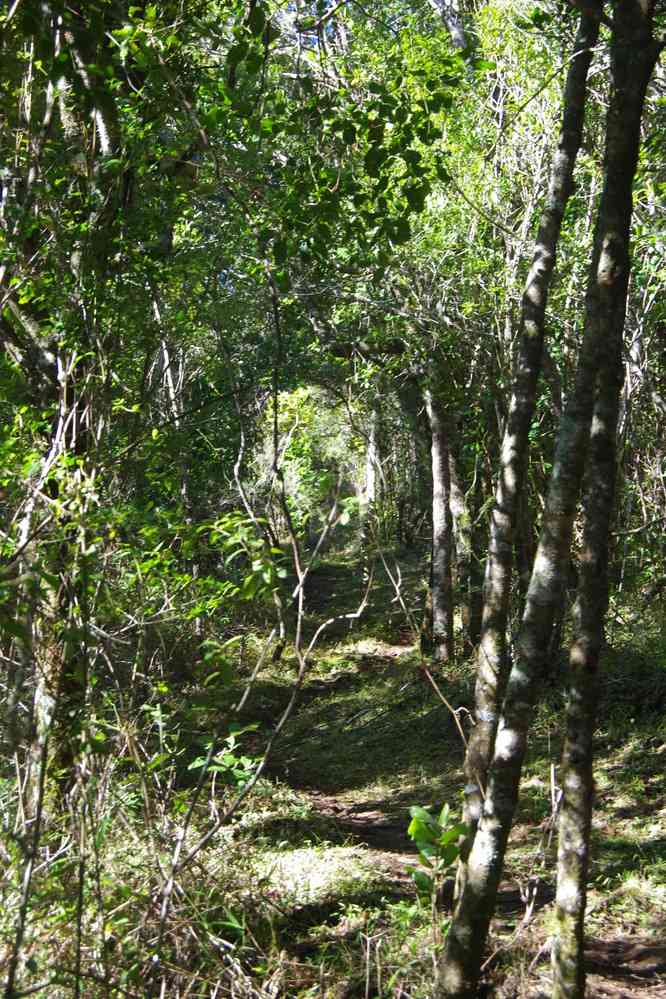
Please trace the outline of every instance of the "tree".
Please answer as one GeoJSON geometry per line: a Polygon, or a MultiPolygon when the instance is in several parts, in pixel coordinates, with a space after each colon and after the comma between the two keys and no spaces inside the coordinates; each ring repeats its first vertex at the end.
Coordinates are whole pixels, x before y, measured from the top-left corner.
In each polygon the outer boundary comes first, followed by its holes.
{"type": "Polygon", "coordinates": [[[599,30],[598,10],[582,14],[571,58],[564,90],[562,125],[551,168],[547,203],[536,240],[534,255],[521,302],[518,355],[515,361],[512,394],[502,443],[499,473],[491,517],[484,587],[483,612],[475,694],[475,724],[469,739],[465,760],[466,786],[465,820],[473,835],[482,811],[487,769],[491,756],[500,706],[510,665],[507,647],[507,631],[513,574],[514,544],[528,457],[530,431],[534,415],[538,379],[541,371],[549,286],[555,267],[558,242],[568,200],[573,189],[574,168],[582,139],[588,73],[599,30]]]}
{"type": "MultiPolygon", "coordinates": [[[[629,243],[632,209],[632,185],[638,157],[641,122],[646,89],[661,48],[653,36],[653,7],[644,12],[640,4],[631,1],[615,4],[611,43],[611,97],[607,118],[603,189],[598,210],[587,292],[584,334],[580,350],[576,383],[562,417],[543,523],[518,641],[516,661],[510,673],[499,723],[483,812],[468,860],[466,881],[456,908],[442,960],[442,996],[473,997],[518,794],[518,786],[532,706],[544,668],[556,605],[561,598],[578,495],[584,467],[599,369],[613,372],[618,330],[623,322],[629,272],[629,243]]],[[[570,919],[579,920],[584,895],[579,884],[570,919]]],[[[584,839],[585,808],[575,818],[584,839]]],[[[579,796],[571,804],[572,811],[583,803],[579,796]]],[[[580,767],[585,770],[585,753],[580,754],[580,767]]],[[[578,719],[578,733],[588,730],[578,719]]],[[[572,775],[571,786],[579,784],[572,775]]],[[[563,978],[573,978],[568,970],[563,978]]]]}

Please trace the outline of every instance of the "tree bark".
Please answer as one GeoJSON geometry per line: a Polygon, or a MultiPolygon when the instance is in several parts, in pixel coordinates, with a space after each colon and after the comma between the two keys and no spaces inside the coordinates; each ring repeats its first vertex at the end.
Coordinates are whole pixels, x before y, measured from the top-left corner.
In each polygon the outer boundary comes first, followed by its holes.
{"type": "Polygon", "coordinates": [[[553,973],[553,999],[585,999],[584,924],[593,794],[592,766],[599,658],[604,645],[604,622],[608,601],[608,546],[616,477],[616,432],[622,383],[622,332],[624,315],[621,309],[606,364],[601,369],[598,381],[585,483],[583,541],[577,598],[574,607],[574,634],[569,663],[569,694],[566,715],[566,729],[560,776],[563,793],[559,818],[558,868],[556,905],[557,927],[552,955],[553,973]]]}
{"type": "Polygon", "coordinates": [[[433,661],[438,662],[448,662],[454,658],[453,611],[453,593],[451,572],[453,535],[450,496],[449,444],[441,405],[431,390],[426,388],[424,396],[431,432],[431,449],[433,486],[432,501],[432,570],[431,574],[433,661]]]}
{"type": "Polygon", "coordinates": [[[469,507],[458,471],[457,464],[451,446],[449,446],[450,505],[455,546],[455,558],[460,609],[463,650],[465,655],[471,655],[478,642],[478,631],[475,626],[472,585],[472,559],[473,555],[472,520],[469,507]]]}
{"type": "Polygon", "coordinates": [[[467,863],[467,875],[443,953],[440,996],[468,999],[476,995],[480,969],[515,807],[528,727],[537,690],[543,674],[554,613],[565,582],[573,524],[589,438],[597,375],[602,365],[611,368],[618,317],[624,313],[629,266],[628,246],[632,211],[632,185],[638,157],[641,119],[646,88],[660,48],[652,38],[650,13],[646,14],[637,0],[626,0],[615,5],[611,60],[612,88],[607,119],[603,190],[597,216],[591,267],[587,287],[584,333],[574,388],[561,421],[541,533],[517,647],[517,658],[510,674],[497,734],[483,812],[467,863]]]}
{"type": "MultiPolygon", "coordinates": [[[[593,733],[595,728],[599,661],[604,642],[604,624],[608,601],[608,567],[609,539],[616,480],[616,437],[623,380],[622,346],[629,272],[628,253],[626,265],[617,275],[614,315],[609,316],[608,341],[598,376],[585,484],[583,542],[577,599],[574,609],[574,638],[570,653],[569,692],[561,770],[563,794],[559,819],[558,866],[556,906],[557,926],[552,955],[553,977],[553,999],[585,999],[584,926],[593,795],[593,733]]],[[[649,19],[638,2],[618,4],[611,46],[611,68],[613,92],[609,114],[607,157],[625,179],[621,200],[605,223],[606,232],[613,232],[616,225],[625,225],[628,233],[632,209],[631,184],[638,154],[644,94],[657,57],[649,19]]]]}
{"type": "Polygon", "coordinates": [[[535,408],[536,390],[542,362],[546,305],[566,205],[573,188],[573,170],[582,139],[588,72],[599,29],[598,18],[582,14],[565,85],[562,125],[551,171],[547,201],[536,243],[533,260],[522,298],[519,346],[508,418],[501,450],[500,470],[490,524],[489,546],[484,583],[481,639],[479,647],[475,701],[476,722],[470,736],[465,763],[466,778],[464,820],[472,832],[463,854],[467,853],[481,814],[487,769],[491,757],[499,708],[508,672],[507,629],[516,525],[525,475],[529,433],[535,408]]]}

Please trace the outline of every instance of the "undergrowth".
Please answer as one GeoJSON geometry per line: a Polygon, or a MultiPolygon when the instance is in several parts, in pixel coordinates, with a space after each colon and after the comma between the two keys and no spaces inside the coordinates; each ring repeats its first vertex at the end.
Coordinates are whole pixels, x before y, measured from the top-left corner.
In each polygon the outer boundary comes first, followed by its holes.
{"type": "MultiPolygon", "coordinates": [[[[16,995],[47,999],[164,996],[333,997],[409,997],[427,999],[433,987],[434,961],[451,895],[450,883],[439,887],[434,909],[416,893],[408,871],[418,861],[405,834],[411,806],[460,809],[462,746],[453,718],[419,671],[419,657],[397,628],[379,639],[365,629],[336,636],[316,653],[302,688],[299,709],[288,723],[268,769],[231,819],[196,850],[255,767],[275,720],[287,700],[295,671],[288,653],[261,671],[229,744],[231,710],[254,663],[250,655],[232,682],[193,681],[188,691],[172,694],[168,683],[153,687],[140,712],[150,725],[99,713],[100,741],[84,751],[65,811],[46,813],[34,860],[16,995]],[[217,754],[196,799],[197,763],[215,731],[222,733],[217,754]]],[[[596,740],[596,799],[587,929],[593,937],[660,940],[666,927],[666,637],[658,608],[643,616],[640,629],[615,621],[604,658],[596,740]]],[[[552,929],[556,840],[554,829],[563,688],[560,677],[552,677],[536,716],[524,771],[522,796],[500,895],[486,976],[501,994],[525,995],[547,991],[547,941],[552,929]]],[[[0,884],[0,964],[5,965],[12,950],[31,845],[29,834],[22,834],[12,770],[6,766],[0,785],[3,875],[0,884]]],[[[464,711],[471,706],[473,663],[463,663],[437,679],[448,701],[464,711]]],[[[328,584],[337,588],[345,582],[331,572],[328,584]]]]}

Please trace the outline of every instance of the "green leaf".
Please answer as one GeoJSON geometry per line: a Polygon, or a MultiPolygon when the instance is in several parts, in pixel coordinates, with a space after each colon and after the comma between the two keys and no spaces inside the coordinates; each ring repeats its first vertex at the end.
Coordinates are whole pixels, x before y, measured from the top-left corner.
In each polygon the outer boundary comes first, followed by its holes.
{"type": "Polygon", "coordinates": [[[266,23],[266,16],[263,7],[259,5],[255,5],[252,9],[248,17],[247,22],[248,27],[251,33],[256,36],[260,35],[264,30],[266,23]]]}
{"type": "Polygon", "coordinates": [[[419,819],[422,823],[431,824],[435,822],[434,818],[427,810],[420,806],[411,806],[409,810],[410,816],[415,819],[419,819]]]}
{"type": "Polygon", "coordinates": [[[447,844],[457,840],[467,834],[467,827],[461,823],[453,826],[445,830],[439,838],[439,842],[442,846],[446,846],[447,844]]]}
{"type": "Polygon", "coordinates": [[[412,873],[412,878],[418,891],[423,894],[430,895],[433,889],[433,879],[424,872],[415,869],[412,873]]]}
{"type": "Polygon", "coordinates": [[[374,144],[367,151],[364,159],[364,163],[366,171],[370,177],[378,177],[382,165],[388,157],[388,152],[383,146],[374,144]]]}
{"type": "Polygon", "coordinates": [[[247,42],[241,41],[231,47],[227,55],[227,64],[231,67],[235,67],[239,65],[246,56],[249,50],[249,46],[247,42]]]}
{"type": "Polygon", "coordinates": [[[456,862],[460,853],[459,848],[455,844],[451,844],[440,852],[440,859],[445,866],[449,866],[456,862]]]}
{"type": "Polygon", "coordinates": [[[158,768],[159,766],[170,758],[170,753],[163,752],[156,755],[150,762],[147,767],[147,771],[152,771],[158,768]]]}
{"type": "Polygon", "coordinates": [[[291,281],[289,275],[286,270],[282,269],[274,272],[274,281],[279,290],[283,292],[289,291],[291,287],[291,281]]]}

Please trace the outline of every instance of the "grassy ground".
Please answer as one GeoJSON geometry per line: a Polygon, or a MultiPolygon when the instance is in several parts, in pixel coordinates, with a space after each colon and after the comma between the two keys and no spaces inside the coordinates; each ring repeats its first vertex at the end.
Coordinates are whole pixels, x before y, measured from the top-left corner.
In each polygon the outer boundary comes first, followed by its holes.
{"type": "MultiPolygon", "coordinates": [[[[450,902],[450,888],[440,892],[435,913],[417,897],[409,871],[418,861],[406,834],[410,805],[460,807],[463,747],[451,714],[424,679],[404,614],[387,579],[378,574],[367,616],[359,623],[337,622],[316,650],[295,712],[277,745],[267,773],[230,825],[218,831],[193,862],[177,875],[166,915],[161,910],[173,851],[192,795],[192,738],[204,745],[211,728],[225,720],[241,689],[242,674],[233,685],[194,686],[187,697],[164,702],[165,717],[181,739],[153,769],[149,753],[140,779],[131,764],[115,764],[104,784],[103,769],[73,810],[87,806],[91,818],[84,876],[69,851],[36,873],[21,984],[39,999],[74,996],[229,996],[352,999],[356,997],[429,997],[432,993],[435,955],[450,902]],[[75,992],[76,975],[85,987],[75,992]]],[[[590,995],[599,997],[666,996],[666,644],[662,607],[641,618],[639,630],[616,619],[605,658],[597,737],[594,849],[588,914],[590,995]]],[[[511,842],[485,974],[486,992],[508,997],[549,995],[548,942],[552,930],[556,843],[553,828],[563,695],[558,676],[547,685],[532,730],[518,816],[511,842]]],[[[255,758],[291,691],[297,666],[288,651],[260,673],[241,720],[260,724],[240,737],[235,756],[255,758]]],[[[361,589],[360,573],[332,560],[318,568],[308,590],[308,627],[353,607],[361,589]]],[[[208,781],[184,836],[187,850],[215,818],[229,793],[220,774],[208,781]]],[[[455,707],[470,706],[474,664],[462,663],[437,678],[442,691],[455,707]]],[[[403,598],[408,608],[418,606],[420,567],[403,564],[403,598]]],[[[5,914],[14,912],[21,888],[7,878],[4,888],[5,914]]],[[[12,936],[9,915],[0,926],[6,949],[12,936]]]]}

